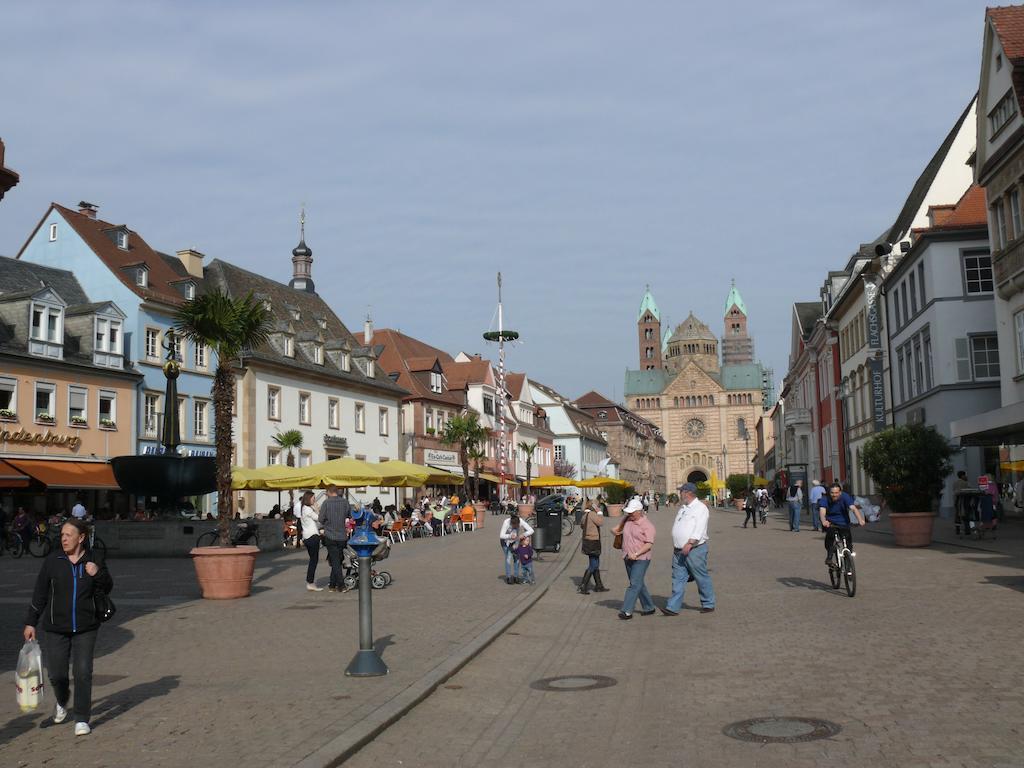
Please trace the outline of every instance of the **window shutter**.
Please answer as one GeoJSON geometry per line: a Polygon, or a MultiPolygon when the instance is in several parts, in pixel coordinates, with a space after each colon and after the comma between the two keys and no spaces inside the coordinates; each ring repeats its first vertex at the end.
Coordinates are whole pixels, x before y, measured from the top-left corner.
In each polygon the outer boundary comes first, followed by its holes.
{"type": "Polygon", "coordinates": [[[956,338],[955,345],[957,376],[957,381],[969,381],[972,379],[968,338],[956,338]]]}

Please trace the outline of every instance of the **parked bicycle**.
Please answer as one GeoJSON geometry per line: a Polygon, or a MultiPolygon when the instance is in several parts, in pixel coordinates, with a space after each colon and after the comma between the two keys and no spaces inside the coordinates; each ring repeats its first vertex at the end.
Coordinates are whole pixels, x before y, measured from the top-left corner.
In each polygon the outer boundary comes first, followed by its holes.
{"type": "MultiPolygon", "coordinates": [[[[259,546],[259,526],[255,521],[241,520],[236,525],[230,539],[233,546],[246,545],[259,546]]],[[[197,539],[196,547],[219,546],[220,534],[218,528],[201,534],[197,539]]]]}
{"type": "Polygon", "coordinates": [[[841,582],[845,583],[845,588],[849,597],[853,597],[856,592],[856,577],[855,554],[849,547],[849,542],[846,534],[841,528],[836,534],[830,552],[830,561],[828,565],[830,581],[833,589],[840,589],[841,582]]]}
{"type": "Polygon", "coordinates": [[[11,555],[15,558],[20,558],[24,552],[24,544],[21,535],[12,530],[0,531],[0,534],[3,538],[2,545],[2,549],[11,555]]]}

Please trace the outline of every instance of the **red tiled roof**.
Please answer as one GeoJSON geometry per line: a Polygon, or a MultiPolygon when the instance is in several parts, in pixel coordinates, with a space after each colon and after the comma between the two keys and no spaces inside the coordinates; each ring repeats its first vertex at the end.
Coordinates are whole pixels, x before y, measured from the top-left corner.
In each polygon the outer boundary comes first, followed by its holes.
{"type": "Polygon", "coordinates": [[[595,391],[590,391],[581,396],[574,401],[577,406],[582,407],[598,407],[602,406],[611,407],[616,405],[606,397],[595,391]]]}
{"type": "Polygon", "coordinates": [[[505,377],[506,389],[513,398],[517,400],[521,399],[526,377],[524,373],[507,372],[505,377]]]}
{"type": "Polygon", "coordinates": [[[1004,52],[1009,60],[1016,63],[1024,59],[1024,6],[1016,6],[987,8],[986,14],[992,21],[1000,40],[1004,52]]]}
{"type": "Polygon", "coordinates": [[[375,329],[370,345],[375,349],[381,348],[377,364],[384,370],[391,374],[398,374],[397,384],[409,390],[412,394],[408,399],[429,399],[433,401],[461,405],[465,402],[461,395],[451,391],[454,387],[449,383],[448,390],[442,393],[431,392],[427,385],[411,374],[416,371],[429,370],[434,360],[438,360],[444,369],[453,360],[448,353],[398,331],[390,329],[375,329]]]}
{"type": "Polygon", "coordinates": [[[957,203],[952,207],[952,211],[933,227],[914,229],[915,235],[921,235],[933,232],[939,232],[951,230],[982,228],[987,226],[987,214],[986,197],[984,188],[976,184],[972,184],[957,203]]]}
{"type": "Polygon", "coordinates": [[[451,389],[464,389],[470,384],[493,384],[494,382],[491,372],[491,365],[489,361],[481,358],[474,358],[464,362],[442,362],[446,378],[451,389]]]}
{"type": "MultiPolygon", "coordinates": [[[[105,232],[119,227],[103,220],[95,219],[55,203],[50,206],[57,210],[101,260],[126,286],[143,299],[152,299],[171,304],[182,304],[185,300],[183,294],[172,283],[181,283],[183,277],[170,267],[159,253],[150,247],[141,235],[129,229],[128,250],[121,250],[105,232]],[[148,269],[148,288],[137,286],[134,273],[124,268],[144,263],[148,269]]],[[[197,284],[202,284],[202,278],[192,278],[197,284]]]]}

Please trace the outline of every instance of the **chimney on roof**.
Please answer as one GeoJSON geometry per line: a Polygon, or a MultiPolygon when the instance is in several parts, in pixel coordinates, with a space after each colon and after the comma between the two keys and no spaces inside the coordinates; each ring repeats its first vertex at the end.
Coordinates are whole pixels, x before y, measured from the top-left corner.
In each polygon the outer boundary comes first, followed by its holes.
{"type": "Polygon", "coordinates": [[[201,279],[204,275],[203,270],[203,264],[204,254],[194,249],[187,249],[179,250],[175,253],[185,268],[188,274],[201,279]]]}
{"type": "Polygon", "coordinates": [[[78,205],[78,212],[83,215],[93,220],[97,219],[98,208],[99,206],[86,201],[80,201],[78,205]]]}
{"type": "Polygon", "coordinates": [[[369,314],[367,314],[364,324],[364,345],[370,346],[372,342],[373,332],[373,327],[372,320],[369,314]]]}

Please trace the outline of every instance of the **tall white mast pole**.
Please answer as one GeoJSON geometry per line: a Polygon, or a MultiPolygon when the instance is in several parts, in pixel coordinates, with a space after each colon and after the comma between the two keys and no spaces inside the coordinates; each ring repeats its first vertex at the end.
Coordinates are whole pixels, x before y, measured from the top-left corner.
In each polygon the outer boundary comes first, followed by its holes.
{"type": "Polygon", "coordinates": [[[504,501],[506,497],[506,490],[505,486],[507,449],[504,411],[505,405],[505,369],[504,350],[502,297],[501,293],[502,279],[500,271],[497,276],[498,298],[499,373],[498,380],[498,391],[496,399],[497,417],[499,425],[500,476],[500,484],[499,499],[504,501]]]}

